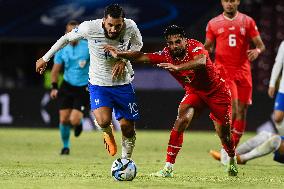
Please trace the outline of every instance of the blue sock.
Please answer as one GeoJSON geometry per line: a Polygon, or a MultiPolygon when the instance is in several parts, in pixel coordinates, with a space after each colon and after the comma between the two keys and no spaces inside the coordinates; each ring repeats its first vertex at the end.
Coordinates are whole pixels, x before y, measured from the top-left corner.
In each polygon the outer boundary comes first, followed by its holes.
{"type": "Polygon", "coordinates": [[[70,137],[70,125],[62,124],[59,125],[60,131],[61,139],[63,143],[63,147],[65,148],[69,148],[70,144],[69,143],[70,139],[69,141],[70,137]]]}

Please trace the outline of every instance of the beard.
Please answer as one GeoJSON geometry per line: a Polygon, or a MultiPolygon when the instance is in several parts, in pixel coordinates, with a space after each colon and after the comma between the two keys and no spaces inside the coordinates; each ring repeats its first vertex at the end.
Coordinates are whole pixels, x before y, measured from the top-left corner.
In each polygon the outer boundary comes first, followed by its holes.
{"type": "Polygon", "coordinates": [[[110,36],[108,32],[105,28],[106,27],[103,27],[104,31],[105,37],[109,39],[114,39],[118,38],[118,37],[120,33],[120,32],[115,33],[114,35],[110,36]]]}
{"type": "Polygon", "coordinates": [[[170,50],[171,55],[176,58],[183,58],[185,56],[186,52],[186,50],[184,49],[177,49],[175,50],[170,50]]]}

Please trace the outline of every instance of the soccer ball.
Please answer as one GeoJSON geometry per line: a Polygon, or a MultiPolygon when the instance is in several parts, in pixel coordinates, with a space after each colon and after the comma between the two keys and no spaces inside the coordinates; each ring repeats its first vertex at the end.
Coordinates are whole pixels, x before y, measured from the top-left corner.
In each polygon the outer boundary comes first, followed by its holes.
{"type": "Polygon", "coordinates": [[[129,159],[125,159],[117,158],[113,163],[111,169],[111,174],[113,178],[117,181],[131,181],[136,177],[137,169],[135,164],[133,160],[129,159]]]}

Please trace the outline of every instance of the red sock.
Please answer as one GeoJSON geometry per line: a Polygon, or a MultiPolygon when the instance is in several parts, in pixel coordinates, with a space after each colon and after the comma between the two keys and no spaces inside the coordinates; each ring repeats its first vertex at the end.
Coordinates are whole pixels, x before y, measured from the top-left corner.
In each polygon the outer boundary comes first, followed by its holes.
{"type": "Polygon", "coordinates": [[[175,160],[178,153],[182,146],[183,140],[183,132],[179,132],[177,131],[173,128],[171,131],[170,137],[168,145],[167,152],[166,162],[169,162],[173,164],[175,163],[175,160]]]}
{"type": "Polygon", "coordinates": [[[244,120],[235,120],[233,126],[232,131],[232,135],[235,145],[236,146],[237,146],[240,140],[240,139],[244,132],[246,127],[246,121],[244,120]]]}

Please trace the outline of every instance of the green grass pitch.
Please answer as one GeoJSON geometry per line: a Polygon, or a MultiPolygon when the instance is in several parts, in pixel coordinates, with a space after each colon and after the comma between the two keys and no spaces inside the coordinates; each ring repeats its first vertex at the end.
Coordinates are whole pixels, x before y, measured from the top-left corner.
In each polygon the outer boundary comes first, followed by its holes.
{"type": "MultiPolygon", "coordinates": [[[[247,165],[239,166],[239,175],[236,177],[228,177],[222,166],[208,155],[209,148],[218,149],[220,146],[218,138],[214,132],[186,132],[184,138],[184,143],[176,162],[174,178],[153,178],[148,175],[158,170],[163,167],[165,158],[167,144],[169,136],[169,131],[137,131],[137,136],[136,147],[133,155],[133,159],[138,167],[138,173],[136,178],[131,182],[122,182],[114,181],[110,175],[110,167],[114,159],[120,157],[120,142],[121,132],[116,132],[116,138],[119,149],[119,153],[114,157],[109,157],[104,147],[100,131],[85,132],[78,138],[71,137],[71,154],[68,156],[60,156],[59,153],[61,147],[58,130],[52,129],[7,129],[2,128],[0,131],[0,189],[22,188],[33,189],[44,188],[48,189],[71,188],[85,189],[86,188],[111,188],[115,189],[136,188],[150,189],[155,188],[239,188],[284,188],[284,166],[273,161],[271,154],[265,157],[250,161],[247,165]]],[[[253,135],[253,133],[247,133],[242,139],[242,141],[253,135]]]]}

